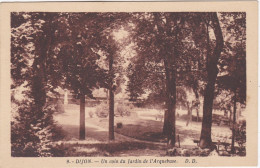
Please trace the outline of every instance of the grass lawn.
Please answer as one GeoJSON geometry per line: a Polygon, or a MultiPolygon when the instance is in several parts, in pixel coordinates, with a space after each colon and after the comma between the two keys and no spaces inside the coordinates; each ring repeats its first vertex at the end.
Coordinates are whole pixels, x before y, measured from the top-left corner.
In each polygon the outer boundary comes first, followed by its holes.
{"type": "MultiPolygon", "coordinates": [[[[88,113],[90,112],[94,112],[95,108],[86,107],[86,140],[80,141],[78,140],[79,134],[79,106],[70,104],[64,107],[65,112],[56,114],[54,117],[58,123],[65,130],[66,138],[61,142],[57,143],[57,148],[65,149],[65,153],[59,154],[62,156],[137,156],[135,155],[144,156],[166,156],[166,136],[162,135],[163,124],[163,120],[156,120],[156,116],[162,115],[162,111],[151,109],[146,109],[136,108],[132,109],[130,116],[119,117],[115,117],[115,141],[108,141],[108,118],[99,118],[94,115],[91,119],[88,113]],[[117,123],[122,123],[122,128],[116,128],[117,123]]],[[[196,122],[192,121],[187,127],[185,117],[181,116],[176,119],[176,137],[179,137],[181,147],[190,148],[196,147],[196,143],[192,143],[194,139],[199,139],[201,128],[201,122],[196,122]]],[[[212,140],[215,141],[221,140],[222,141],[230,141],[231,131],[227,126],[212,125],[212,140]]]]}

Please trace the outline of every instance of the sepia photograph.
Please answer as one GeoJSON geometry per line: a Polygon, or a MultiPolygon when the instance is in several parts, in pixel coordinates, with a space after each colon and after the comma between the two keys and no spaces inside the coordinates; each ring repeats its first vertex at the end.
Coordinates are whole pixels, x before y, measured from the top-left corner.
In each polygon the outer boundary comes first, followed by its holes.
{"type": "Polygon", "coordinates": [[[78,12],[64,11],[45,11],[11,10],[9,14],[10,20],[10,31],[8,35],[10,39],[10,67],[9,71],[10,77],[10,112],[6,112],[9,116],[10,159],[21,158],[65,158],[64,164],[69,164],[108,163],[119,164],[120,158],[127,158],[124,164],[140,164],[145,162],[138,157],[149,157],[147,162],[160,166],[164,163],[170,164],[179,163],[176,158],[184,158],[186,163],[198,163],[200,158],[247,158],[252,156],[257,157],[247,146],[253,145],[257,149],[257,144],[250,143],[248,135],[252,135],[253,143],[257,135],[257,123],[250,117],[257,118],[257,103],[252,107],[251,100],[257,100],[250,89],[253,75],[248,75],[250,65],[256,57],[248,54],[248,13],[244,11],[193,11],[135,11],[131,12],[95,11],[78,12]],[[248,124],[254,124],[256,134],[249,133],[248,124]],[[98,160],[91,160],[91,158],[106,158],[98,160]],[[115,160],[106,161],[110,158],[115,160]]]}
{"type": "Polygon", "coordinates": [[[194,12],[108,13],[84,13],[12,12],[11,17],[11,50],[12,104],[11,139],[12,156],[16,157],[47,156],[137,156],[141,155],[162,156],[206,156],[210,155],[233,156],[246,156],[246,122],[244,109],[246,108],[246,12],[206,12],[198,13],[194,12]]]}

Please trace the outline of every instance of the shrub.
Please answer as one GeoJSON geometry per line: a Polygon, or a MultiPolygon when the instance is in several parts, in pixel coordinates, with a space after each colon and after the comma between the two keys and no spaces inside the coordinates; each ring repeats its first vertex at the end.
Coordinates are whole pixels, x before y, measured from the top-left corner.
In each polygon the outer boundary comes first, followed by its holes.
{"type": "Polygon", "coordinates": [[[106,118],[108,115],[109,108],[108,104],[104,103],[102,103],[97,106],[96,107],[96,111],[95,112],[96,116],[98,116],[100,118],[106,118]]]}
{"type": "Polygon", "coordinates": [[[130,110],[130,106],[125,104],[117,104],[115,112],[115,115],[118,115],[123,117],[124,116],[130,116],[131,112],[130,110]]]}
{"type": "Polygon", "coordinates": [[[122,128],[123,126],[124,125],[120,122],[116,124],[117,126],[117,128],[122,128]]]}
{"type": "Polygon", "coordinates": [[[11,156],[26,157],[53,156],[51,149],[52,147],[51,142],[57,140],[62,139],[64,136],[61,131],[61,130],[55,123],[52,116],[55,111],[54,105],[47,105],[40,109],[36,107],[34,103],[28,103],[22,102],[17,111],[18,115],[15,118],[11,123],[11,156]]]}
{"type": "MultiPolygon", "coordinates": [[[[122,104],[115,104],[115,108],[114,113],[115,116],[129,116],[131,115],[131,111],[130,110],[131,106],[130,105],[122,104]]],[[[108,116],[109,110],[109,105],[106,103],[101,103],[100,105],[96,106],[96,109],[95,114],[100,118],[106,118],[108,116]]]]}
{"type": "Polygon", "coordinates": [[[187,157],[192,156],[208,156],[210,155],[212,151],[209,149],[203,149],[199,148],[195,147],[197,148],[187,149],[183,148],[179,148],[173,147],[175,148],[169,149],[167,150],[166,155],[171,156],[183,156],[187,157]]]}

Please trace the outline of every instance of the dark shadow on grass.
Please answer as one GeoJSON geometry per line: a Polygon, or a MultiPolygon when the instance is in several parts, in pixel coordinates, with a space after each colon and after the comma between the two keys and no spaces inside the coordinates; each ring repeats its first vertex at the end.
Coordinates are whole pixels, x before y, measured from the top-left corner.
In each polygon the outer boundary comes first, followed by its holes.
{"type": "Polygon", "coordinates": [[[120,128],[115,128],[115,132],[122,135],[140,140],[142,140],[154,142],[166,142],[166,136],[162,134],[162,122],[158,121],[148,120],[144,120],[146,121],[141,121],[137,124],[127,124],[122,126],[124,127],[120,128]]]}
{"type": "MultiPolygon", "coordinates": [[[[63,143],[55,146],[54,151],[56,157],[75,157],[84,156],[82,157],[91,156],[119,156],[119,153],[132,153],[129,151],[136,150],[140,150],[142,151],[147,150],[151,150],[158,151],[156,150],[165,151],[166,149],[166,144],[156,144],[149,142],[139,142],[133,139],[133,141],[131,140],[114,141],[108,142],[108,131],[101,131],[97,129],[90,127],[86,127],[86,143],[81,143],[81,141],[77,141],[79,136],[79,130],[78,126],[70,125],[63,125],[63,129],[65,132],[66,136],[63,143]],[[88,140],[92,140],[96,140],[96,142],[92,144],[93,141],[88,142],[88,140]],[[65,143],[70,140],[74,143],[65,143]]],[[[131,155],[133,154],[128,154],[131,155]]]]}
{"type": "Polygon", "coordinates": [[[123,142],[112,142],[108,143],[88,144],[67,144],[57,145],[56,148],[59,149],[63,149],[65,152],[63,154],[64,157],[68,157],[89,156],[113,156],[118,155],[115,153],[121,152],[125,152],[133,150],[147,150],[145,149],[154,150],[161,150],[166,151],[166,145],[155,144],[142,142],[125,141],[123,142]],[[87,152],[83,151],[79,152],[75,149],[77,148],[86,149],[94,149],[94,151],[87,152]]]}
{"type": "MultiPolygon", "coordinates": [[[[108,138],[108,132],[104,131],[101,131],[95,128],[86,126],[86,132],[85,130],[86,138],[90,138],[94,140],[101,141],[106,141],[108,138]]],[[[66,137],[65,136],[64,140],[72,140],[79,139],[79,127],[74,125],[63,125],[62,127],[65,133],[66,137]]]]}
{"type": "MultiPolygon", "coordinates": [[[[142,140],[154,142],[159,142],[166,143],[167,141],[167,135],[164,135],[162,132],[162,124],[158,121],[149,121],[144,124],[144,123],[136,125],[130,124],[124,125],[123,128],[115,128],[115,132],[122,135],[140,140],[142,140]],[[151,127],[155,127],[153,128],[151,130],[151,127]]],[[[180,144],[187,138],[194,139],[198,139],[200,135],[200,131],[198,131],[190,130],[189,128],[177,125],[176,126],[176,142],[178,142],[180,140],[180,144]],[[178,139],[178,134],[179,136],[179,140],[178,139]]]]}

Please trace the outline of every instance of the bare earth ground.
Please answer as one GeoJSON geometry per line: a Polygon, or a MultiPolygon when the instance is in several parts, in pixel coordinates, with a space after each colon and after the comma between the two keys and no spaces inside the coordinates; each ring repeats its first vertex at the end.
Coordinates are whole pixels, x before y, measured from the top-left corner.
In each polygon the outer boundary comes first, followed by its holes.
{"type": "MultiPolygon", "coordinates": [[[[108,118],[99,118],[94,115],[93,118],[89,118],[88,112],[95,112],[95,108],[86,107],[86,140],[78,140],[79,134],[79,105],[69,104],[64,107],[66,112],[54,115],[54,118],[63,129],[66,136],[64,140],[57,143],[69,151],[64,155],[73,156],[165,156],[167,147],[165,137],[161,134],[163,125],[162,118],[157,117],[164,112],[153,109],[144,109],[138,108],[132,109],[132,112],[130,116],[119,117],[115,117],[115,126],[118,122],[123,124],[122,128],[115,128],[115,141],[108,142],[108,118]]],[[[201,128],[201,122],[192,122],[186,127],[186,121],[182,119],[177,119],[176,124],[176,134],[179,135],[180,143],[180,147],[190,148],[197,147],[193,142],[194,139],[199,139],[201,128]]],[[[228,126],[221,126],[213,125],[212,130],[212,141],[231,142],[230,138],[232,133],[228,126]]],[[[180,115],[188,113],[185,111],[180,111],[180,115]]]]}

